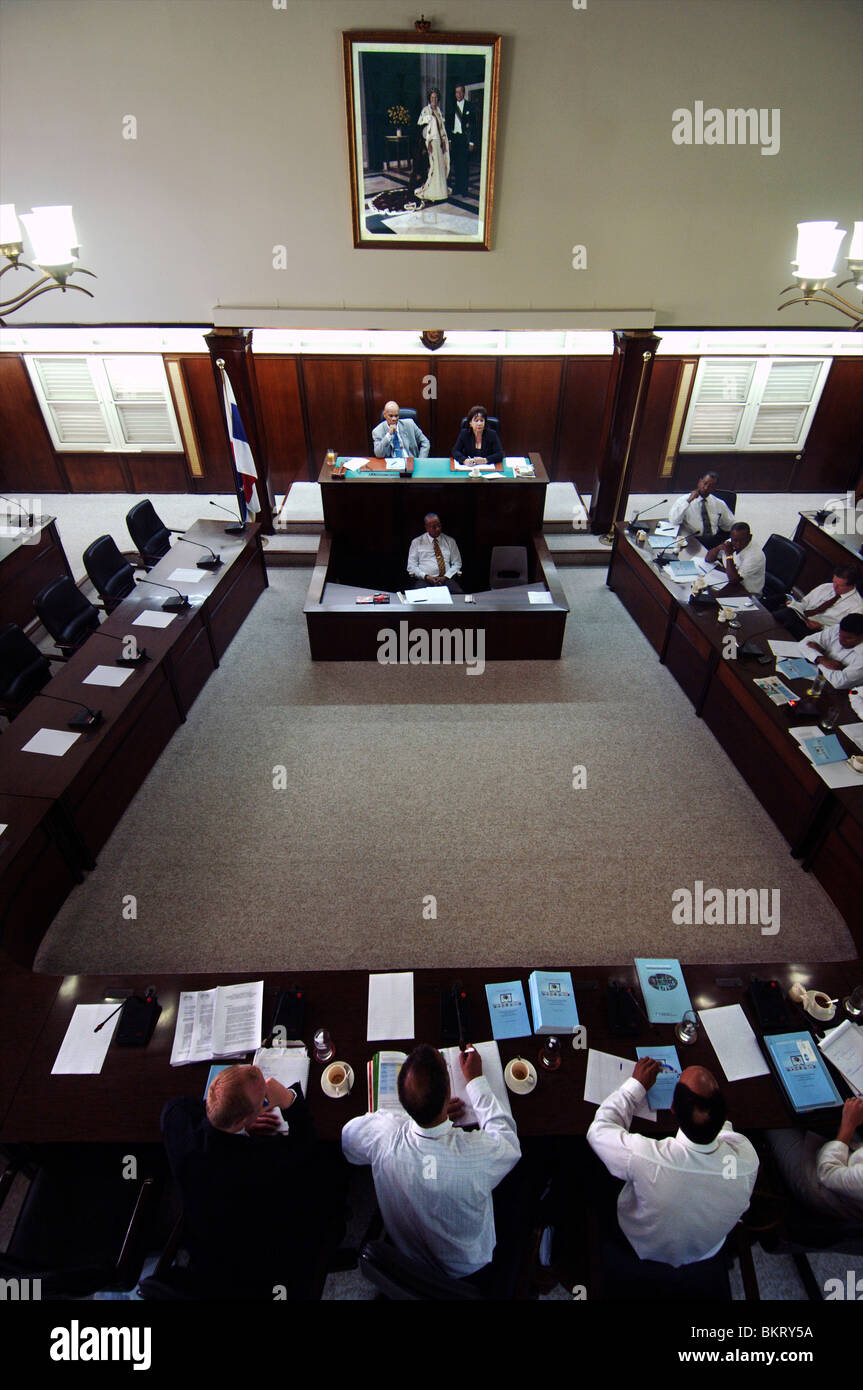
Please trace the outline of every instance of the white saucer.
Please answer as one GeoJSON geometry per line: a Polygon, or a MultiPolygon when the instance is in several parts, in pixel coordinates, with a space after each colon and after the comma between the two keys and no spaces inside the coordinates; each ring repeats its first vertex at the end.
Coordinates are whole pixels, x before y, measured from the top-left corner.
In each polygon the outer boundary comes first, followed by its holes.
{"type": "Polygon", "coordinates": [[[336,1063],[335,1059],[327,1064],[321,1077],[321,1083],[322,1089],[327,1096],[334,1099],[342,1099],[349,1095],[354,1083],[354,1073],[352,1067],[347,1062],[340,1062],[336,1063]],[[330,1067],[336,1064],[340,1065],[344,1067],[349,1084],[349,1088],[347,1092],[340,1093],[333,1088],[327,1079],[327,1073],[330,1067]]]}
{"type": "Polygon", "coordinates": [[[509,1090],[515,1094],[526,1095],[533,1091],[537,1084],[537,1072],[531,1063],[523,1058],[516,1058],[509,1062],[504,1073],[505,1082],[509,1090]],[[512,1067],[515,1061],[522,1061],[528,1067],[528,1076],[524,1081],[518,1081],[512,1075],[512,1067]]]}

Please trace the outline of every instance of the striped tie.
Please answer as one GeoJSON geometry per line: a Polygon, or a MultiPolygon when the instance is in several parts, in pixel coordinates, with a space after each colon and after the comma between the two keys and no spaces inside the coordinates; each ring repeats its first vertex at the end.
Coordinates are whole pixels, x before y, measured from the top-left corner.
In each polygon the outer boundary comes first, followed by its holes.
{"type": "Polygon", "coordinates": [[[436,537],[433,541],[434,552],[438,567],[440,577],[444,577],[446,568],[444,558],[436,537]]]}

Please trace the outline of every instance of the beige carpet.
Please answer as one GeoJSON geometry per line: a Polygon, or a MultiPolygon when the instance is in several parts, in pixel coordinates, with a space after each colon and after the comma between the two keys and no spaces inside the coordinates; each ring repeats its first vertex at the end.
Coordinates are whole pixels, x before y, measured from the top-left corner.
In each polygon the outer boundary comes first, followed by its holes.
{"type": "Polygon", "coordinates": [[[278,569],[214,676],[100,855],[98,869],[73,893],[45,939],[36,968],[47,971],[300,969],[623,963],[637,954],[673,954],[686,961],[828,960],[854,957],[851,936],[819,885],[790,858],[788,847],[605,582],[603,570],[575,569],[561,572],[572,610],[561,663],[490,663],[481,677],[457,668],[310,662],[302,608],[309,572],[278,569]],[[764,936],[759,925],[674,925],[672,893],[699,880],[707,887],[779,890],[780,932],[764,936]],[[123,919],[123,895],[137,898],[137,920],[123,919]],[[587,788],[573,789],[573,766],[586,768],[587,788]],[[286,768],[286,789],[274,789],[274,768],[286,768]],[[436,919],[422,915],[427,894],[436,898],[436,919]]]}

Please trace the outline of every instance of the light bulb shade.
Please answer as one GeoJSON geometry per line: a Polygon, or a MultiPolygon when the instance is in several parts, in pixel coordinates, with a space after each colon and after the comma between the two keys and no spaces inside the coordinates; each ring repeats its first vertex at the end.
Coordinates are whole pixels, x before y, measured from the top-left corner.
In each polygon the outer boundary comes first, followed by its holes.
{"type": "Polygon", "coordinates": [[[7,245],[23,242],[23,234],[15,210],[14,204],[1,204],[0,209],[0,244],[7,245]]]}
{"type": "Polygon", "coordinates": [[[33,249],[33,258],[36,263],[46,267],[71,265],[77,253],[78,242],[73,220],[71,205],[34,207],[31,214],[21,214],[33,249]]]}
{"type": "Polygon", "coordinates": [[[799,222],[797,248],[794,262],[796,278],[808,281],[825,281],[835,275],[835,262],[841,242],[846,233],[844,229],[838,228],[835,221],[829,222],[799,222]]]}
{"type": "Polygon", "coordinates": [[[851,243],[848,254],[848,258],[849,262],[863,262],[863,221],[856,221],[854,226],[851,243]]]}

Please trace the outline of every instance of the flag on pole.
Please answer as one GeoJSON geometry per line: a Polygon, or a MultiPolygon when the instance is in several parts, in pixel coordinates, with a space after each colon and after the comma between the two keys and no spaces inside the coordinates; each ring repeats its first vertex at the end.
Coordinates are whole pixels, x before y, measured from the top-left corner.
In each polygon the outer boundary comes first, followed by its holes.
{"type": "Polygon", "coordinates": [[[248,511],[259,513],[260,507],[256,488],[257,472],[253,457],[244,429],[233,393],[227,371],[223,368],[222,377],[225,409],[229,436],[233,454],[235,472],[237,476],[237,492],[242,504],[241,521],[246,521],[248,511]]]}

